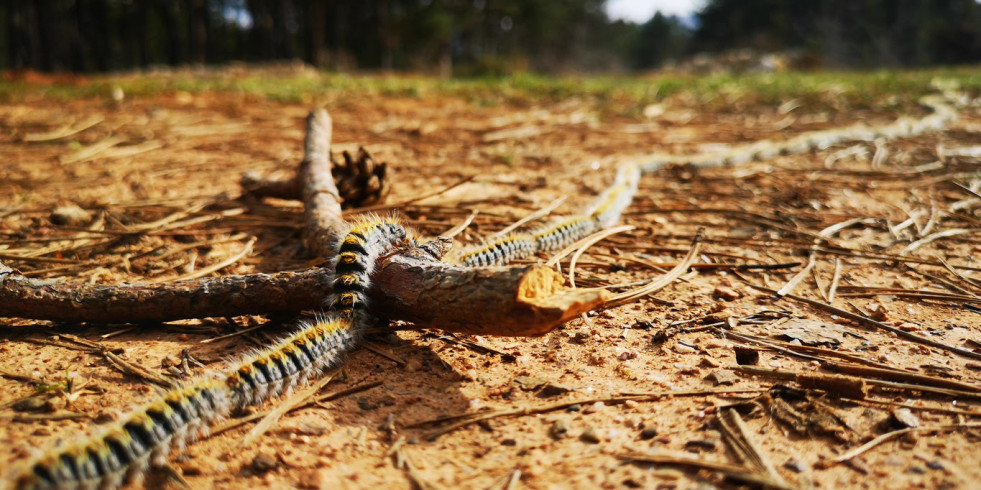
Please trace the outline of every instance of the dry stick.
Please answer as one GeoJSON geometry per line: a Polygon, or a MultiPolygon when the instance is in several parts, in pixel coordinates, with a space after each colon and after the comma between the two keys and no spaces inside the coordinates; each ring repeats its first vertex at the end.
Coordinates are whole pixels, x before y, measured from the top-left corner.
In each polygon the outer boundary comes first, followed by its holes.
{"type": "Polygon", "coordinates": [[[726,441],[743,463],[749,463],[766,474],[771,480],[789,488],[789,483],[777,472],[775,468],[764,456],[760,449],[749,436],[744,422],[735,409],[725,409],[717,417],[721,431],[726,441]]]}
{"type": "Polygon", "coordinates": [[[268,430],[284,415],[300,405],[306,403],[328,384],[332,381],[334,377],[333,372],[329,375],[325,376],[316,383],[303,389],[302,391],[294,393],[286,399],[281,401],[267,413],[263,419],[250,430],[242,439],[240,444],[244,446],[254,441],[268,430]]]}
{"type": "Polygon", "coordinates": [[[453,238],[460,233],[462,233],[471,224],[479,212],[476,210],[472,210],[468,216],[464,221],[443,233],[439,235],[447,238],[453,238]]]}
{"type": "Polygon", "coordinates": [[[791,344],[791,343],[772,340],[765,340],[755,336],[740,334],[730,331],[725,331],[724,336],[747,342],[755,343],[767,347],[768,349],[783,353],[787,355],[800,356],[811,359],[825,360],[820,356],[835,357],[855,363],[886,369],[894,369],[889,366],[875,361],[872,361],[840,351],[809,346],[791,344]],[[805,353],[815,353],[814,357],[805,353]]]}
{"type": "Polygon", "coordinates": [[[54,130],[42,133],[31,133],[24,135],[23,141],[28,143],[35,142],[47,142],[65,138],[86,130],[100,123],[104,120],[104,115],[99,114],[95,114],[81,121],[76,122],[54,130]]]}
{"type": "Polygon", "coordinates": [[[0,317],[16,317],[43,320],[118,323],[158,322],[191,318],[219,317],[282,312],[292,312],[319,307],[331,289],[328,273],[318,270],[269,274],[231,275],[176,283],[103,285],[64,283],[33,279],[3,271],[0,263],[0,317]]]}
{"type": "Polygon", "coordinates": [[[957,277],[974,288],[981,290],[981,281],[976,280],[965,275],[961,272],[952,267],[946,259],[938,255],[937,258],[943,265],[944,268],[957,277]]]}
{"type": "Polygon", "coordinates": [[[893,431],[883,434],[868,442],[832,460],[837,463],[844,462],[856,457],[880,444],[904,434],[912,432],[944,431],[951,430],[977,428],[981,428],[981,422],[969,423],[944,425],[920,427],[910,427],[893,431]]]}
{"type": "Polygon", "coordinates": [[[825,228],[818,233],[808,254],[808,261],[805,267],[800,270],[786,285],[779,290],[776,294],[782,297],[791,293],[815,267],[817,262],[817,255],[816,248],[823,242],[827,242],[829,238],[844,229],[855,224],[867,222],[867,218],[854,218],[825,228]]]}
{"type": "MultiPolygon", "coordinates": [[[[974,352],[969,350],[949,345],[899,329],[857,314],[814,300],[789,294],[782,297],[792,299],[826,311],[853,321],[861,325],[888,331],[908,340],[951,352],[968,358],[981,360],[981,353],[974,352]]],[[[736,273],[733,273],[752,288],[773,294],[777,294],[775,290],[750,283],[736,273]]]]}
{"type": "Polygon", "coordinates": [[[698,234],[692,244],[691,248],[683,259],[673,268],[664,275],[641,287],[618,294],[609,300],[604,306],[604,308],[612,308],[651,294],[665,287],[685,273],[697,257],[700,246],[699,240],[702,234],[698,234]]]}
{"type": "Polygon", "coordinates": [[[210,266],[177,278],[176,277],[175,281],[194,279],[202,277],[231,265],[238,261],[250,253],[256,241],[256,237],[252,237],[243,247],[239,252],[224,260],[210,266]]]}
{"type": "Polygon", "coordinates": [[[434,440],[442,435],[481,421],[499,417],[538,414],[566,408],[573,405],[586,405],[600,401],[610,405],[622,404],[628,401],[644,401],[655,400],[667,397],[692,396],[700,396],[727,393],[757,393],[766,390],[762,388],[754,389],[742,389],[733,388],[725,389],[689,390],[669,391],[629,394],[612,397],[600,397],[581,400],[574,400],[530,407],[473,413],[467,413],[408,424],[406,428],[411,428],[443,423],[453,422],[447,426],[424,435],[427,440],[434,440]]]}
{"type": "Polygon", "coordinates": [[[934,233],[927,236],[910,244],[898,253],[901,255],[905,255],[923,246],[939,239],[969,233],[976,231],[977,230],[969,228],[965,229],[961,228],[962,229],[952,229],[934,233]]]}
{"type": "MultiPolygon", "coordinates": [[[[291,409],[296,410],[307,408],[321,403],[352,394],[364,391],[382,385],[383,381],[374,382],[318,396],[311,396],[301,402],[291,409]]],[[[208,438],[249,423],[261,419],[274,410],[274,409],[264,411],[255,413],[242,418],[231,420],[220,426],[212,430],[203,437],[208,438]]],[[[332,374],[326,374],[325,378],[332,378],[332,374]]]]}
{"type": "Polygon", "coordinates": [[[873,377],[886,380],[899,381],[930,386],[981,393],[981,386],[945,379],[938,377],[913,373],[904,371],[867,366],[850,365],[830,362],[824,362],[823,367],[833,371],[867,377],[873,377]]]}
{"type": "Polygon", "coordinates": [[[567,200],[568,196],[561,196],[546,206],[530,214],[488,237],[490,239],[502,236],[533,220],[543,217],[549,214],[567,200]]]}
{"type": "Polygon", "coordinates": [[[775,481],[768,476],[750,471],[741,466],[724,463],[712,462],[694,458],[687,455],[674,455],[661,453],[657,454],[649,454],[637,452],[616,454],[617,459],[638,463],[660,464],[678,466],[683,466],[716,472],[726,477],[769,488],[792,490],[797,487],[790,486],[785,482],[775,481]]]}
{"type": "Polygon", "coordinates": [[[341,215],[341,200],[331,172],[330,150],[332,134],[332,120],[325,110],[319,109],[311,112],[306,119],[306,135],[304,145],[304,158],[300,165],[299,176],[302,186],[302,198],[305,205],[303,239],[311,255],[326,258],[331,256],[331,237],[345,227],[341,215]]]}
{"type": "Polygon", "coordinates": [[[359,208],[354,208],[344,211],[345,215],[353,214],[385,209],[393,209],[400,208],[413,203],[448,192],[448,191],[474,180],[479,174],[475,174],[461,179],[441,189],[402,201],[389,204],[382,204],[359,208]]]}
{"type": "Polygon", "coordinates": [[[414,486],[420,490],[442,490],[443,487],[432,482],[413,464],[411,460],[405,452],[404,444],[394,449],[394,456],[397,462],[395,466],[405,470],[407,476],[412,482],[414,486]]]}
{"type": "Polygon", "coordinates": [[[569,280],[571,287],[575,288],[575,271],[576,263],[583,253],[593,245],[608,237],[619,233],[633,230],[636,227],[629,225],[625,225],[612,228],[598,232],[580,241],[581,245],[577,248],[570,259],[569,266],[569,280]]]}
{"type": "MultiPolygon", "coordinates": [[[[856,383],[866,383],[874,386],[909,391],[918,391],[966,399],[981,400],[981,394],[974,391],[968,391],[927,386],[919,384],[904,383],[874,379],[869,379],[852,376],[839,375],[856,383]]],[[[798,381],[812,377],[814,373],[804,373],[743,365],[736,365],[728,369],[754,375],[765,376],[798,381]]],[[[860,397],[850,396],[854,398],[860,397]]]]}
{"type": "Polygon", "coordinates": [[[862,292],[855,292],[843,293],[838,296],[843,297],[859,298],[864,297],[874,297],[884,295],[906,298],[917,299],[922,299],[947,302],[950,303],[981,303],[981,297],[940,293],[913,291],[866,291],[862,292]]]}

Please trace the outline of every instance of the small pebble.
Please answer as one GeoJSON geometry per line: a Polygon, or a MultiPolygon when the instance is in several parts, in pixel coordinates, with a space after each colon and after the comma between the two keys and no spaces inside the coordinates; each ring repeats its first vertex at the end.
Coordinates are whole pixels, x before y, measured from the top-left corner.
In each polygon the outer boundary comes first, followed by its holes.
{"type": "Polygon", "coordinates": [[[642,430],[639,437],[643,440],[648,440],[652,439],[657,436],[658,432],[655,428],[647,428],[642,430]]]}
{"type": "Polygon", "coordinates": [[[584,414],[590,414],[595,413],[603,409],[605,405],[602,401],[598,401],[594,403],[589,405],[588,405],[582,410],[584,414]]]}
{"type": "Polygon", "coordinates": [[[88,223],[91,219],[91,215],[85,210],[74,204],[62,206],[57,208],[51,213],[50,218],[51,222],[57,225],[67,225],[76,226],[88,223]]]}
{"type": "Polygon", "coordinates": [[[407,372],[415,372],[419,371],[422,367],[422,363],[419,359],[411,358],[406,363],[403,369],[407,372]]]}
{"type": "Polygon", "coordinates": [[[737,365],[755,365],[759,363],[760,356],[758,351],[737,346],[734,346],[734,351],[737,365]]]}
{"type": "Polygon", "coordinates": [[[501,445],[506,446],[515,446],[516,444],[516,440],[512,438],[508,438],[501,441],[501,445]]]}
{"type": "Polygon", "coordinates": [[[566,410],[569,412],[578,412],[582,410],[582,408],[581,404],[574,404],[569,406],[566,410]]]}
{"type": "Polygon", "coordinates": [[[716,449],[717,445],[716,441],[700,439],[701,440],[693,440],[685,442],[685,449],[694,452],[709,451],[713,451],[716,449]]]}
{"type": "Polygon", "coordinates": [[[713,293],[713,296],[720,299],[724,301],[733,301],[741,297],[739,292],[731,288],[723,286],[717,286],[713,293]]]}
{"type": "Polygon", "coordinates": [[[945,469],[944,464],[939,461],[935,460],[927,462],[927,467],[933,470],[941,470],[945,469]]]}
{"type": "Polygon", "coordinates": [[[549,430],[549,434],[552,438],[557,440],[562,438],[566,436],[568,431],[568,427],[566,423],[560,420],[553,423],[549,430]]]}
{"type": "Polygon", "coordinates": [[[794,460],[788,460],[783,466],[788,469],[792,471],[797,473],[801,473],[806,472],[808,468],[803,464],[798,461],[794,460]]]}
{"type": "Polygon", "coordinates": [[[920,426],[920,423],[918,419],[909,408],[903,407],[892,410],[889,422],[893,425],[902,428],[915,428],[920,426]]]}
{"type": "Polygon", "coordinates": [[[549,382],[543,387],[539,393],[539,396],[544,398],[557,396],[573,391],[571,388],[551,382],[549,382]]]}
{"type": "Polygon", "coordinates": [[[587,443],[599,443],[600,439],[594,427],[590,426],[585,429],[580,436],[580,440],[587,443]]]}
{"type": "Polygon", "coordinates": [[[259,453],[253,460],[251,464],[253,470],[259,473],[264,473],[274,469],[278,466],[278,461],[276,457],[267,453],[259,453]]]}
{"type": "Polygon", "coordinates": [[[40,396],[32,396],[20,400],[13,404],[12,407],[15,411],[35,411],[43,409],[47,404],[45,399],[40,396]]]}

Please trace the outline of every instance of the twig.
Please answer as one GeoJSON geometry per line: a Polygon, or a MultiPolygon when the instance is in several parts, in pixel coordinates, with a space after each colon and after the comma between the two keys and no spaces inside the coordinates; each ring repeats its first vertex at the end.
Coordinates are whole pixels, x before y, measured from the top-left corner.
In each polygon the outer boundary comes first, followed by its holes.
{"type": "Polygon", "coordinates": [[[447,426],[429,433],[424,437],[428,440],[434,440],[440,436],[480,421],[509,416],[538,414],[566,408],[573,405],[585,405],[601,401],[610,405],[622,404],[627,401],[647,401],[676,396],[700,396],[727,393],[745,393],[765,391],[764,387],[757,389],[719,389],[667,391],[631,394],[625,394],[620,396],[591,398],[583,400],[574,400],[530,407],[474,413],[468,413],[418,422],[406,426],[410,428],[452,422],[447,426]]]}
{"type": "MultiPolygon", "coordinates": [[[[861,325],[888,331],[909,340],[941,349],[966,357],[974,359],[981,359],[981,354],[965,349],[949,345],[899,329],[857,314],[814,300],[789,294],[783,297],[819,308],[836,315],[849,319],[861,325]]],[[[775,290],[750,283],[736,273],[733,273],[751,287],[758,290],[776,294],[775,290]]]]}
{"type": "MultiPolygon", "coordinates": [[[[910,391],[918,391],[959,398],[981,400],[981,395],[973,391],[968,391],[944,388],[940,388],[918,384],[904,383],[874,379],[868,379],[851,376],[838,375],[844,378],[850,378],[856,385],[863,383],[879,387],[910,391]]],[[[798,381],[803,378],[808,378],[813,373],[804,373],[744,365],[736,365],[729,369],[749,374],[798,381]]],[[[849,396],[853,398],[860,398],[856,396],[849,396]]]]}
{"type": "Polygon", "coordinates": [[[571,287],[575,288],[575,271],[576,263],[583,253],[593,245],[606,238],[615,234],[628,231],[633,230],[634,226],[626,225],[601,231],[580,241],[580,245],[575,251],[570,259],[569,266],[569,279],[571,287]]]}
{"type": "Polygon", "coordinates": [[[385,204],[349,209],[344,211],[344,215],[360,213],[385,209],[397,209],[416,202],[448,192],[448,191],[474,180],[479,175],[475,174],[459,180],[441,189],[402,201],[395,203],[385,204]]]}
{"type": "Polygon", "coordinates": [[[609,308],[617,306],[651,294],[665,287],[686,272],[697,256],[700,247],[699,240],[701,235],[699,233],[693,242],[691,247],[685,257],[676,266],[663,276],[641,287],[618,294],[609,300],[604,306],[604,308],[609,308]]]}
{"type": "Polygon", "coordinates": [[[721,431],[726,441],[743,463],[748,463],[766,474],[768,478],[783,487],[790,487],[789,483],[777,472],[775,468],[764,456],[762,452],[749,436],[744,422],[736,410],[729,408],[722,411],[717,417],[721,431]]]}
{"type": "MultiPolygon", "coordinates": [[[[383,381],[377,381],[330,393],[325,394],[308,399],[292,408],[292,410],[304,409],[321,403],[352,394],[364,391],[382,385],[383,381]]],[[[211,430],[205,437],[209,438],[224,432],[263,418],[272,411],[272,409],[259,412],[237,419],[231,420],[218,427],[211,430]]],[[[332,374],[327,374],[324,378],[331,378],[332,374]]]]}
{"type": "Polygon", "coordinates": [[[883,434],[860,446],[832,460],[838,463],[845,462],[883,443],[907,433],[914,432],[945,431],[952,430],[976,428],[981,428],[981,422],[968,423],[932,426],[916,427],[909,427],[893,431],[883,434]]]}
{"type": "Polygon", "coordinates": [[[327,272],[319,270],[270,274],[231,275],[176,283],[101,285],[62,283],[27,278],[16,274],[0,272],[0,316],[60,321],[118,323],[158,322],[190,318],[220,317],[267,313],[292,312],[319,307],[331,289],[327,272]]]}
{"type": "Polygon", "coordinates": [[[190,280],[200,278],[231,265],[238,261],[250,253],[256,241],[256,237],[252,237],[242,248],[239,252],[224,260],[210,266],[174,279],[174,281],[190,280]]]}
{"type": "Polygon", "coordinates": [[[961,228],[957,229],[952,229],[934,233],[927,236],[921,239],[911,243],[900,252],[900,255],[905,255],[923,246],[939,239],[970,233],[977,230],[968,228],[961,228]]]}
{"type": "Polygon", "coordinates": [[[331,237],[343,228],[340,196],[331,172],[330,150],[332,135],[332,120],[325,109],[312,110],[306,121],[306,136],[304,144],[304,159],[300,165],[299,176],[302,183],[302,198],[305,205],[303,239],[312,256],[327,258],[331,255],[331,237]]]}
{"type": "Polygon", "coordinates": [[[90,128],[100,123],[105,119],[103,114],[95,114],[81,121],[76,122],[54,130],[42,133],[31,133],[24,135],[23,141],[31,143],[53,141],[71,136],[90,128]]]}
{"type": "Polygon", "coordinates": [[[471,224],[479,212],[475,210],[472,210],[466,219],[462,222],[444,233],[439,236],[441,236],[449,238],[453,238],[467,228],[471,224]]]}
{"type": "Polygon", "coordinates": [[[561,196],[550,203],[546,206],[530,214],[499,231],[492,234],[489,238],[493,238],[506,235],[506,234],[531,221],[548,215],[567,200],[568,196],[561,196]]]}
{"type": "Polygon", "coordinates": [[[617,458],[626,461],[642,463],[659,464],[690,467],[697,469],[703,469],[719,473],[726,477],[765,487],[786,490],[795,489],[784,481],[775,481],[767,475],[762,475],[756,472],[748,471],[745,467],[724,463],[712,462],[693,458],[687,455],[657,454],[647,454],[635,452],[616,454],[617,458]]]}
{"type": "Polygon", "coordinates": [[[310,403],[314,396],[335,378],[332,372],[330,375],[324,376],[316,383],[303,389],[302,391],[295,393],[276,404],[274,408],[267,413],[260,422],[253,427],[242,439],[240,443],[244,446],[254,441],[272,427],[282,416],[291,411],[298,406],[310,403]]]}

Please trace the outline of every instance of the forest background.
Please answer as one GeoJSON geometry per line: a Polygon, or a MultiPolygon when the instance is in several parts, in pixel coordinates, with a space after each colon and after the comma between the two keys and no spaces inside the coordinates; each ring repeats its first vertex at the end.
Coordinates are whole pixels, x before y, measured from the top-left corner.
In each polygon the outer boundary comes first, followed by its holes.
{"type": "Polygon", "coordinates": [[[408,71],[449,76],[498,76],[527,71],[554,74],[581,73],[624,73],[662,69],[710,70],[715,65],[703,62],[719,53],[742,53],[749,61],[737,69],[899,68],[981,62],[981,5],[975,0],[711,0],[688,19],[657,13],[644,24],[608,18],[604,0],[341,0],[319,1],[287,0],[5,0],[0,3],[0,69],[85,73],[155,68],[165,66],[300,60],[316,67],[340,71],[408,71]]]}

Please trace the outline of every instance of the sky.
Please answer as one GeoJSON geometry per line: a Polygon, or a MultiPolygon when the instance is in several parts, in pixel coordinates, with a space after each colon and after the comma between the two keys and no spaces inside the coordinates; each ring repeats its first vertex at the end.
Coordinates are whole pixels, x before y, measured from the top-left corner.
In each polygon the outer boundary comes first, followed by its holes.
{"type": "Polygon", "coordinates": [[[636,23],[643,23],[647,21],[658,11],[665,15],[676,15],[683,18],[687,18],[700,8],[704,2],[700,0],[607,0],[606,9],[610,18],[614,20],[622,19],[636,23]]]}

